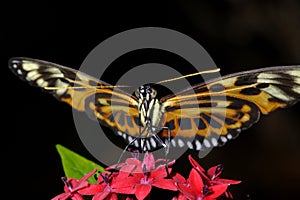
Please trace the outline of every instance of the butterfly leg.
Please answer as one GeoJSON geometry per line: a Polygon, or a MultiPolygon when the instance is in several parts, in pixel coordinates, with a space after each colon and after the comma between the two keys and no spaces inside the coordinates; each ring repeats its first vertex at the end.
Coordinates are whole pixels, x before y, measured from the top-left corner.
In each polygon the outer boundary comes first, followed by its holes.
{"type": "Polygon", "coordinates": [[[169,176],[170,176],[168,168],[168,157],[170,145],[170,131],[169,127],[161,127],[161,129],[163,129],[167,130],[168,134],[168,137],[166,141],[165,139],[165,142],[161,140],[161,138],[156,134],[154,134],[154,138],[164,147],[165,151],[165,165],[166,171],[168,175],[169,176]]]}
{"type": "Polygon", "coordinates": [[[171,140],[170,131],[169,127],[163,127],[161,128],[167,130],[168,134],[167,140],[165,140],[166,144],[165,142],[166,148],[166,152],[168,155],[170,146],[171,141],[170,143],[171,140]]]}
{"type": "Polygon", "coordinates": [[[144,128],[137,137],[135,137],[132,141],[128,143],[122,152],[118,160],[117,165],[115,169],[117,169],[117,168],[119,165],[121,161],[121,160],[125,153],[128,149],[137,139],[141,139],[141,137],[142,133],[147,129],[145,128],[144,128]]]}

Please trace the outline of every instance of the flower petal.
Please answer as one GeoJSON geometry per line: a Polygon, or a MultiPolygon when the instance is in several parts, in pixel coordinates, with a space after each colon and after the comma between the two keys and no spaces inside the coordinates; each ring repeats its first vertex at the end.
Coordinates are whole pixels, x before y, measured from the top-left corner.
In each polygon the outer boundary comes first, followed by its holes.
{"type": "Polygon", "coordinates": [[[206,197],[215,198],[216,198],[223,194],[227,189],[228,187],[228,185],[224,184],[219,184],[221,185],[216,185],[209,187],[209,188],[212,193],[213,194],[211,194],[206,197]]]}
{"type": "Polygon", "coordinates": [[[197,170],[201,170],[199,171],[205,172],[204,168],[201,167],[199,163],[195,162],[197,161],[193,159],[191,155],[189,155],[188,158],[193,167],[197,169],[197,170]]]}
{"type": "Polygon", "coordinates": [[[175,197],[171,200],[188,200],[187,197],[183,196],[185,195],[181,193],[179,193],[178,198],[175,197]]]}
{"type": "Polygon", "coordinates": [[[96,169],[93,170],[87,174],[82,178],[79,180],[79,183],[87,181],[93,174],[96,174],[94,173],[98,170],[96,169]]]}
{"type": "MultiPolygon", "coordinates": [[[[157,179],[166,177],[167,175],[167,173],[166,168],[159,168],[161,169],[157,169],[153,171],[151,171],[150,176],[150,177],[155,178],[157,179]]],[[[171,170],[170,167],[169,169],[171,170]]]]}
{"type": "Polygon", "coordinates": [[[138,200],[142,200],[145,199],[150,192],[152,187],[150,186],[152,185],[146,184],[138,184],[140,185],[136,185],[136,189],[135,194],[138,200]]]}
{"type": "Polygon", "coordinates": [[[210,180],[213,180],[218,177],[220,177],[218,176],[222,173],[223,169],[223,165],[219,164],[219,165],[209,168],[207,171],[208,176],[212,179],[210,180]]]}
{"type": "Polygon", "coordinates": [[[79,182],[77,179],[73,178],[68,178],[67,182],[71,185],[71,188],[76,188],[74,187],[78,186],[79,182]]]}
{"type": "MultiPolygon", "coordinates": [[[[89,184],[88,182],[84,181],[85,182],[77,181],[79,180],[73,178],[69,178],[67,182],[69,183],[72,189],[72,193],[74,191],[80,190],[78,189],[82,189],[88,186],[89,184]]],[[[70,189],[65,185],[64,189],[65,191],[69,191],[70,189]]]]}
{"type": "Polygon", "coordinates": [[[141,168],[136,166],[137,165],[124,165],[120,170],[120,172],[125,173],[127,173],[129,175],[131,173],[142,173],[142,172],[141,168]]]}
{"type": "Polygon", "coordinates": [[[214,182],[225,184],[231,185],[232,184],[239,184],[242,182],[238,180],[223,179],[219,178],[215,181],[214,182]]]}
{"type": "MultiPolygon", "coordinates": [[[[187,199],[195,199],[193,198],[195,195],[194,190],[192,190],[189,186],[188,188],[188,184],[180,183],[178,183],[176,184],[178,189],[181,193],[180,193],[181,195],[182,193],[181,198],[185,199],[182,197],[185,197],[187,199]]],[[[180,196],[179,194],[178,199],[180,196]]]]}
{"type": "Polygon", "coordinates": [[[78,193],[74,193],[72,197],[70,198],[73,200],[84,200],[84,198],[80,195],[78,193]]]}
{"type": "Polygon", "coordinates": [[[204,185],[201,177],[199,173],[193,168],[190,173],[189,176],[188,181],[193,189],[194,189],[194,192],[198,194],[202,194],[202,190],[204,185]]]}
{"type": "Polygon", "coordinates": [[[113,193],[109,195],[111,196],[110,197],[109,200],[118,200],[117,194],[113,193]]]}
{"type": "Polygon", "coordinates": [[[104,189],[104,187],[98,184],[90,184],[88,187],[78,190],[78,193],[84,195],[93,195],[97,193],[102,192],[104,189]]]}
{"type": "Polygon", "coordinates": [[[185,183],[186,182],[185,178],[180,174],[178,173],[177,172],[173,178],[174,181],[178,183],[181,182],[181,183],[185,183]]]}
{"type": "Polygon", "coordinates": [[[127,165],[132,165],[141,166],[142,164],[143,163],[139,160],[135,158],[127,158],[125,162],[127,165]]]}
{"type": "Polygon", "coordinates": [[[154,157],[152,153],[146,153],[143,160],[142,165],[144,168],[144,165],[147,172],[151,171],[155,169],[155,161],[154,157]]]}
{"type": "Polygon", "coordinates": [[[104,191],[99,193],[98,193],[93,196],[92,200],[103,200],[111,193],[108,191],[104,191]]]}
{"type": "Polygon", "coordinates": [[[205,173],[205,172],[204,168],[201,167],[199,163],[195,162],[197,161],[193,159],[191,155],[188,156],[188,157],[190,161],[191,165],[192,163],[193,168],[197,170],[200,174],[202,178],[203,178],[205,182],[208,181],[210,181],[210,179],[205,173]]]}
{"type": "Polygon", "coordinates": [[[131,187],[117,188],[112,190],[115,192],[121,194],[134,194],[135,193],[135,189],[134,186],[129,186],[131,187]]]}
{"type": "Polygon", "coordinates": [[[104,169],[107,171],[114,170],[116,170],[118,167],[118,169],[126,165],[126,163],[118,163],[120,164],[115,164],[110,166],[104,169]]]}
{"type": "Polygon", "coordinates": [[[114,192],[124,194],[134,194],[135,190],[134,186],[140,183],[138,178],[133,177],[128,177],[124,179],[117,179],[111,184],[111,188],[112,188],[114,192]]]}
{"type": "Polygon", "coordinates": [[[174,180],[170,179],[161,179],[154,181],[152,184],[153,186],[163,189],[176,191],[178,190],[174,182],[174,180]]]}
{"type": "Polygon", "coordinates": [[[132,177],[128,177],[124,179],[125,178],[121,178],[117,177],[111,186],[111,187],[116,188],[121,188],[130,187],[137,184],[140,184],[140,178],[138,178],[131,176],[132,177]]]}

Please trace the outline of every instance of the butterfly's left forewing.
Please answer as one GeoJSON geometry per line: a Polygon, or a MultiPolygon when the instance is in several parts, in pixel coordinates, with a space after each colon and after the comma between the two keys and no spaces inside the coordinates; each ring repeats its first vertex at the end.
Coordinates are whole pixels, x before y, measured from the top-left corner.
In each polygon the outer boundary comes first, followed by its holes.
{"type": "MultiPolygon", "coordinates": [[[[267,114],[278,108],[282,108],[296,103],[300,98],[300,66],[289,66],[285,67],[273,67],[233,74],[209,82],[183,91],[174,96],[170,96],[160,99],[165,109],[165,124],[170,127],[172,137],[176,135],[183,138],[196,136],[196,140],[203,142],[206,138],[212,136],[219,139],[211,139],[209,145],[206,141],[207,146],[216,146],[225,143],[227,140],[237,136],[241,131],[248,128],[259,120],[260,113],[267,114]]],[[[167,137],[167,131],[163,131],[163,137],[167,137]]]]}
{"type": "Polygon", "coordinates": [[[109,127],[117,131],[125,132],[131,135],[138,135],[138,119],[137,100],[126,93],[106,83],[79,71],[59,65],[45,61],[20,57],[22,58],[13,58],[8,62],[11,69],[18,77],[32,85],[38,87],[51,94],[59,100],[67,103],[77,110],[92,113],[96,116],[100,123],[109,127]]]}

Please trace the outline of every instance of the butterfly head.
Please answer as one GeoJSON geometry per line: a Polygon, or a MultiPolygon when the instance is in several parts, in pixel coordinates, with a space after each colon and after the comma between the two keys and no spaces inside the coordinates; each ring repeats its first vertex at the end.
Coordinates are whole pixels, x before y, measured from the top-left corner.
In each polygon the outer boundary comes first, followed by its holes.
{"type": "Polygon", "coordinates": [[[148,85],[144,85],[140,86],[137,90],[136,88],[135,95],[136,97],[145,101],[149,101],[155,98],[157,94],[157,91],[148,85]]]}

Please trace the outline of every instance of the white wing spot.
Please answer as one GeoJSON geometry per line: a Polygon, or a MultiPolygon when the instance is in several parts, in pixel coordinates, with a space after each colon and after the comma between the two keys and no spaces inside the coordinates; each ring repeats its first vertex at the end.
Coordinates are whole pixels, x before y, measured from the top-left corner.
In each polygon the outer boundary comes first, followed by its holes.
{"type": "Polygon", "coordinates": [[[129,135],[127,138],[127,139],[129,142],[130,144],[132,142],[133,138],[129,135]]]}
{"type": "Polygon", "coordinates": [[[228,134],[227,137],[227,139],[231,140],[233,138],[231,134],[228,134]]]}
{"type": "Polygon", "coordinates": [[[17,73],[18,75],[22,75],[22,71],[19,69],[18,68],[17,73]]]}
{"type": "Polygon", "coordinates": [[[196,140],[196,142],[195,140],[196,150],[200,150],[201,149],[201,145],[200,141],[196,140]]]}
{"type": "Polygon", "coordinates": [[[172,139],[171,142],[172,146],[175,147],[176,147],[176,143],[174,139],[172,139]]]}
{"type": "MultiPolygon", "coordinates": [[[[292,75],[290,76],[300,77],[300,69],[299,71],[300,68],[295,69],[290,71],[284,72],[287,74],[292,75]]],[[[300,83],[300,82],[296,81],[298,83],[300,83]]]]}
{"type": "Polygon", "coordinates": [[[179,147],[183,147],[184,146],[184,142],[180,139],[178,139],[178,145],[179,147]]]}
{"type": "Polygon", "coordinates": [[[18,66],[16,63],[13,63],[12,66],[15,70],[18,66]]]}
{"type": "Polygon", "coordinates": [[[37,79],[41,76],[40,72],[39,74],[37,70],[33,70],[33,71],[28,72],[27,77],[31,80],[33,81],[37,79]]]}
{"type": "Polygon", "coordinates": [[[258,79],[272,79],[276,80],[276,78],[281,78],[281,75],[279,74],[277,74],[265,72],[263,73],[262,73],[258,75],[258,79]]]}
{"type": "Polygon", "coordinates": [[[56,93],[57,95],[61,95],[63,94],[67,91],[69,84],[61,81],[62,80],[57,79],[56,82],[56,87],[58,87],[57,91],[56,89],[56,93]]]}
{"type": "Polygon", "coordinates": [[[149,140],[146,140],[146,145],[149,151],[151,148],[149,140]]]}
{"type": "Polygon", "coordinates": [[[227,142],[227,138],[223,136],[220,137],[220,138],[223,143],[226,143],[227,142]]]}
{"type": "Polygon", "coordinates": [[[139,146],[138,140],[135,140],[134,144],[136,147],[140,147],[139,146]]]}
{"type": "Polygon", "coordinates": [[[64,74],[60,73],[58,74],[53,74],[49,75],[49,78],[64,78],[65,77],[64,74]]]}
{"type": "Polygon", "coordinates": [[[189,141],[186,142],[186,143],[188,147],[188,148],[193,149],[193,146],[191,142],[189,141]]]}
{"type": "Polygon", "coordinates": [[[211,142],[214,147],[218,146],[218,143],[216,138],[212,138],[211,141],[211,142]]]}
{"type": "Polygon", "coordinates": [[[39,65],[35,63],[29,62],[25,62],[24,60],[22,67],[25,71],[29,71],[39,69],[39,65]]]}
{"type": "Polygon", "coordinates": [[[225,108],[231,104],[231,102],[229,101],[224,101],[226,100],[217,102],[217,106],[215,107],[221,108],[225,108]]]}
{"type": "Polygon", "coordinates": [[[54,74],[62,74],[63,76],[63,74],[58,68],[54,67],[50,67],[50,68],[45,69],[45,72],[48,72],[54,74]]]}
{"type": "Polygon", "coordinates": [[[292,90],[297,93],[300,93],[300,87],[298,86],[293,86],[292,90]]]}
{"type": "Polygon", "coordinates": [[[150,142],[153,148],[156,148],[156,143],[153,137],[151,137],[150,140],[150,142]]]}
{"type": "Polygon", "coordinates": [[[210,142],[206,139],[205,138],[203,142],[205,147],[210,148],[211,146],[210,142]]]}
{"type": "Polygon", "coordinates": [[[294,82],[298,84],[300,84],[300,78],[294,78],[294,82]]]}
{"type": "Polygon", "coordinates": [[[141,142],[140,145],[141,143],[141,148],[145,147],[144,146],[144,140],[143,139],[139,141],[141,142]]]}
{"type": "Polygon", "coordinates": [[[120,131],[117,131],[117,133],[120,137],[121,136],[124,134],[120,131]]]}
{"type": "Polygon", "coordinates": [[[263,90],[275,97],[284,101],[289,101],[294,100],[294,98],[288,95],[282,90],[275,86],[271,85],[268,87],[261,90],[263,90]]]}
{"type": "MultiPolygon", "coordinates": [[[[281,82],[275,79],[269,79],[268,82],[270,84],[279,84],[280,86],[281,82]]],[[[264,83],[267,82],[263,79],[259,79],[258,78],[257,83],[264,83]]],[[[278,78],[280,78],[279,76],[278,78]]]]}
{"type": "Polygon", "coordinates": [[[44,78],[39,78],[36,82],[39,87],[44,87],[48,86],[48,82],[43,79],[44,78]]]}

